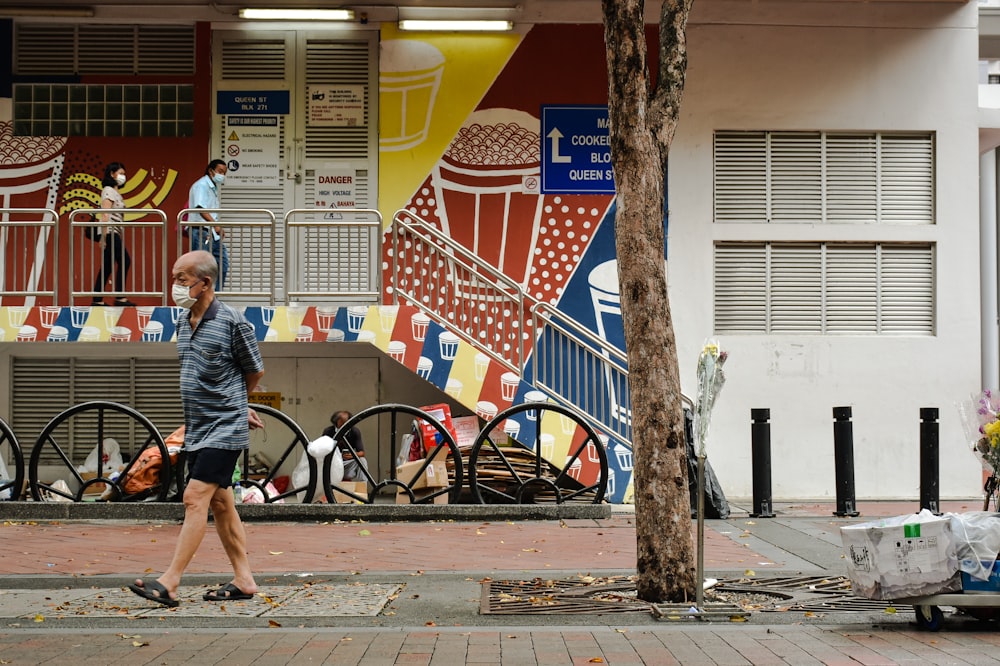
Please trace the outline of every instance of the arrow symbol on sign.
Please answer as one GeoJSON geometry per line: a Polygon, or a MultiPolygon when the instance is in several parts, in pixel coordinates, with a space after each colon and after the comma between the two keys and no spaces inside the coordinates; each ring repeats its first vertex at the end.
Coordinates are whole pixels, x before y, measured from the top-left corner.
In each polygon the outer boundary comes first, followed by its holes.
{"type": "Polygon", "coordinates": [[[551,161],[554,163],[571,163],[571,156],[568,155],[564,156],[559,154],[559,141],[564,135],[556,127],[546,136],[551,139],[552,146],[551,149],[551,161]]]}

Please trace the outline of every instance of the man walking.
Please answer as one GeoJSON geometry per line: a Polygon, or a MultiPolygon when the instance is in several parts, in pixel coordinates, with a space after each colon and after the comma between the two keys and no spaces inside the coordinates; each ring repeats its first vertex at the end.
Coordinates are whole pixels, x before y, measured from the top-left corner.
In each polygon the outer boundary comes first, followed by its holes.
{"type": "Polygon", "coordinates": [[[177,346],[180,363],[180,388],[186,429],[184,449],[188,468],[188,478],[183,497],[185,516],[170,566],[158,579],[150,581],[139,579],[128,587],[137,595],[169,607],[177,607],[177,592],[182,576],[204,537],[207,527],[207,513],[211,508],[216,530],[234,570],[233,581],[203,596],[210,601],[250,599],[257,591],[246,550],[246,534],[229,487],[240,455],[249,445],[249,429],[263,426],[258,416],[248,405],[248,393],[254,390],[265,371],[253,329],[241,313],[215,298],[215,285],[219,269],[215,258],[207,251],[192,251],[179,257],[172,269],[174,303],[186,310],[177,320],[177,346]]]}
{"type": "MultiPolygon", "coordinates": [[[[227,171],[226,163],[221,160],[215,159],[208,164],[202,177],[193,183],[189,191],[188,208],[207,209],[198,213],[206,226],[190,225],[187,229],[192,250],[207,250],[214,256],[219,268],[218,280],[213,286],[219,291],[224,291],[226,277],[229,270],[229,251],[223,240],[225,233],[223,228],[217,225],[218,213],[206,211],[220,208],[220,188],[224,184],[227,171]]],[[[189,215],[188,220],[193,219],[189,215]]]]}

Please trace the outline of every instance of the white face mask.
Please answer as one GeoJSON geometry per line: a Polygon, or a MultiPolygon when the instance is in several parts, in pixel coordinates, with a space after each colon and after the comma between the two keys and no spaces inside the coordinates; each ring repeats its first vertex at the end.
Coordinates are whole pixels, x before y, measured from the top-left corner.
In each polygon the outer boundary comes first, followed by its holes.
{"type": "Polygon", "coordinates": [[[214,182],[218,185],[222,185],[225,181],[225,175],[220,173],[215,173],[212,177],[214,182]]]}
{"type": "Polygon", "coordinates": [[[172,285],[172,298],[176,305],[185,309],[189,309],[197,302],[197,298],[190,296],[190,290],[194,285],[188,286],[177,284],[172,285]]]}
{"type": "Polygon", "coordinates": [[[115,178],[116,182],[119,187],[125,184],[126,180],[126,176],[124,175],[116,175],[115,178]]]}

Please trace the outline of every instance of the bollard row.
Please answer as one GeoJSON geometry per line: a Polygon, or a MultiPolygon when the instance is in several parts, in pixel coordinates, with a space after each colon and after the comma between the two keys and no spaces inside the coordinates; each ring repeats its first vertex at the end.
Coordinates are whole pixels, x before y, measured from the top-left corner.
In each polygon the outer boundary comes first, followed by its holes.
{"type": "MultiPolygon", "coordinates": [[[[861,515],[856,506],[854,467],[852,411],[850,406],[833,407],[833,426],[835,469],[836,509],[833,515],[840,517],[855,517],[861,515]]],[[[771,518],[775,516],[773,509],[770,442],[770,410],[762,408],[751,409],[751,429],[753,504],[751,517],[771,518]]],[[[939,484],[939,410],[935,408],[920,408],[920,509],[927,509],[936,514],[940,514],[939,484]]]]}

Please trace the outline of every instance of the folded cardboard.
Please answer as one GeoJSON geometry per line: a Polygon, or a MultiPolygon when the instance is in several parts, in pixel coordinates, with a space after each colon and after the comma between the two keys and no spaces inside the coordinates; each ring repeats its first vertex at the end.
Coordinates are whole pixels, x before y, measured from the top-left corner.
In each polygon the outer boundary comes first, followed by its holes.
{"type": "MultiPolygon", "coordinates": [[[[449,504],[449,493],[439,489],[430,489],[416,490],[413,492],[414,498],[414,503],[418,503],[427,498],[436,492],[440,493],[432,498],[428,503],[439,504],[449,504]]],[[[396,494],[396,504],[410,504],[410,496],[404,489],[396,494]]]]}
{"type": "Polygon", "coordinates": [[[449,482],[446,463],[437,456],[429,464],[425,459],[409,462],[397,467],[396,476],[397,480],[408,485],[414,490],[422,488],[437,488],[447,486],[449,482]],[[426,463],[428,464],[422,473],[418,474],[419,469],[426,463]]]}
{"type": "Polygon", "coordinates": [[[368,499],[368,488],[367,481],[342,481],[334,485],[333,492],[334,499],[338,503],[362,503],[368,499]],[[361,498],[361,501],[344,492],[337,490],[337,488],[341,488],[361,498]]]}
{"type": "Polygon", "coordinates": [[[956,546],[949,520],[925,510],[918,514],[913,514],[840,528],[852,590],[858,596],[879,600],[893,600],[960,590],[961,584],[956,546]]]}

